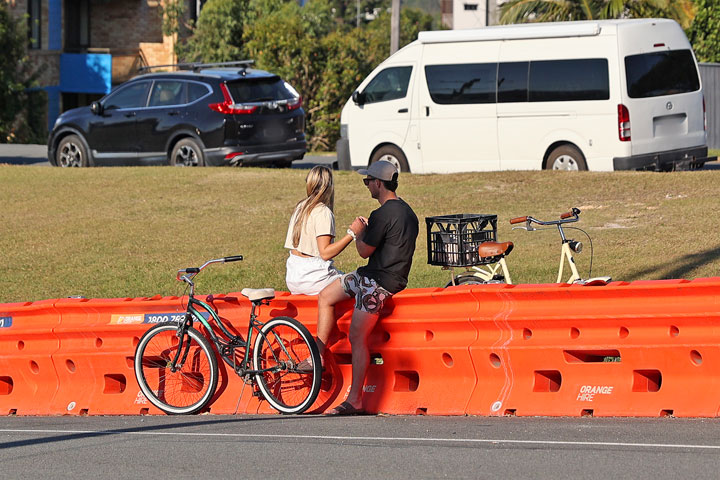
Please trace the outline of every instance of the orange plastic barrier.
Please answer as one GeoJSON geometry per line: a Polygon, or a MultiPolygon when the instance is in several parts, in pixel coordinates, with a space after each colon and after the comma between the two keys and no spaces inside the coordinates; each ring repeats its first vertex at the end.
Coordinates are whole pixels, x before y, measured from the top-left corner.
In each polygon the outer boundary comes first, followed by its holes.
{"type": "Polygon", "coordinates": [[[60,348],[52,355],[61,385],[50,407],[50,413],[78,414],[83,415],[160,413],[141,393],[134,374],[134,355],[135,347],[146,330],[156,323],[173,320],[185,311],[179,297],[156,297],[149,298],[87,299],[60,299],[55,305],[62,318],[61,324],[53,330],[60,342],[60,348]]]}
{"type": "Polygon", "coordinates": [[[53,305],[53,300],[46,301],[6,304],[0,304],[0,415],[39,415],[49,413],[46,408],[58,390],[58,380],[51,356],[59,348],[59,342],[52,331],[60,322],[60,317],[53,305]]]}
{"type": "Polygon", "coordinates": [[[472,293],[483,307],[473,319],[481,338],[470,348],[478,377],[478,384],[466,413],[482,415],[645,416],[717,417],[720,395],[720,278],[693,280],[646,281],[629,283],[616,282],[604,287],[521,285],[517,286],[495,285],[472,288],[472,293]]]}
{"type": "MultiPolygon", "coordinates": [[[[371,361],[365,386],[364,405],[367,411],[396,414],[477,415],[718,416],[720,411],[720,277],[694,280],[616,282],[606,286],[553,285],[486,285],[404,290],[388,302],[370,340],[371,361]]],[[[184,312],[184,298],[155,296],[151,298],[103,299],[64,299],[0,305],[0,414],[160,414],[141,394],[134,375],[134,350],[141,336],[153,324],[184,312]]],[[[352,310],[351,300],[336,307],[339,328],[332,337],[320,394],[310,412],[321,413],[345,399],[351,380],[351,349],[347,336],[352,310]]],[[[265,401],[221,360],[219,390],[209,406],[209,413],[275,413],[265,401]]],[[[279,292],[270,305],[259,308],[260,320],[283,315],[297,318],[315,334],[317,318],[316,298],[279,292]]],[[[245,336],[251,303],[238,293],[208,297],[226,324],[245,336]]]]}

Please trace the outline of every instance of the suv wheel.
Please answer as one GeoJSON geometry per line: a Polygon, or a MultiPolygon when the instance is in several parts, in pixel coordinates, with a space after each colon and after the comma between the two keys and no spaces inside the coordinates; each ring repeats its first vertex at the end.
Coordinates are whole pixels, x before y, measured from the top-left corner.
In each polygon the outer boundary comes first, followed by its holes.
{"type": "Polygon", "coordinates": [[[173,149],[170,157],[169,164],[172,166],[206,166],[202,149],[197,141],[192,138],[184,138],[177,143],[173,149]]]}
{"type": "Polygon", "coordinates": [[[80,137],[76,135],[69,135],[63,138],[59,144],[55,156],[55,165],[61,167],[88,167],[90,164],[87,151],[80,137]]]}

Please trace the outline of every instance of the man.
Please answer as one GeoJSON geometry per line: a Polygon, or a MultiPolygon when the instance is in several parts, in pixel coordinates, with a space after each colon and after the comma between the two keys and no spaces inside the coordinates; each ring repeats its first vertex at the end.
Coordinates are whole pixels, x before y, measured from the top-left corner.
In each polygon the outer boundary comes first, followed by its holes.
{"type": "Polygon", "coordinates": [[[363,413],[362,400],[362,391],[369,363],[368,338],[377,322],[384,302],[393,295],[406,287],[418,232],[418,220],[411,207],[395,194],[398,184],[398,171],[392,163],[378,160],[367,169],[359,170],[359,174],[366,175],[363,180],[371,195],[382,206],[371,213],[369,220],[358,216],[346,232],[355,238],[357,251],[362,258],[370,258],[367,265],[343,276],[323,289],[318,297],[318,345],[322,356],[331,332],[336,323],[334,306],[351,297],[356,297],[349,333],[352,350],[352,383],[347,399],[331,411],[329,415],[350,415],[363,413]]]}

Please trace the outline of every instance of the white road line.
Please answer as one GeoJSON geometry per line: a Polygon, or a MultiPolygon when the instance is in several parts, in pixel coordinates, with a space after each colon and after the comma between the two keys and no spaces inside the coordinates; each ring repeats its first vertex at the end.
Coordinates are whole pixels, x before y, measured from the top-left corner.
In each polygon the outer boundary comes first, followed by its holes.
{"type": "Polygon", "coordinates": [[[429,443],[502,444],[574,446],[595,446],[651,448],[711,450],[720,450],[720,445],[639,443],[621,442],[562,441],[546,440],[485,439],[462,438],[412,437],[376,437],[354,436],[313,435],[234,433],[173,432],[146,432],[99,430],[65,430],[43,429],[0,429],[0,433],[54,434],[75,435],[115,435],[148,436],[208,437],[237,438],[287,439],[320,440],[363,441],[394,442],[429,443]]]}

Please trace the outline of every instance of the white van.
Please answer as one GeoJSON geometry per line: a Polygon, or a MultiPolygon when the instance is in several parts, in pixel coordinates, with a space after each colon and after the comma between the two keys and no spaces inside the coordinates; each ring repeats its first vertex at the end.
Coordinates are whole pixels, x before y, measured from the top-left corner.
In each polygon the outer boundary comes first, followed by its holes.
{"type": "Polygon", "coordinates": [[[361,168],[382,158],[392,160],[404,171],[419,173],[438,173],[470,171],[559,169],[604,171],[642,169],[656,170],[695,169],[716,158],[707,158],[705,106],[697,64],[690,45],[681,27],[675,21],[662,18],[525,24],[469,30],[421,32],[417,39],[381,63],[361,84],[341,111],[341,138],[337,145],[339,166],[361,168]]]}

